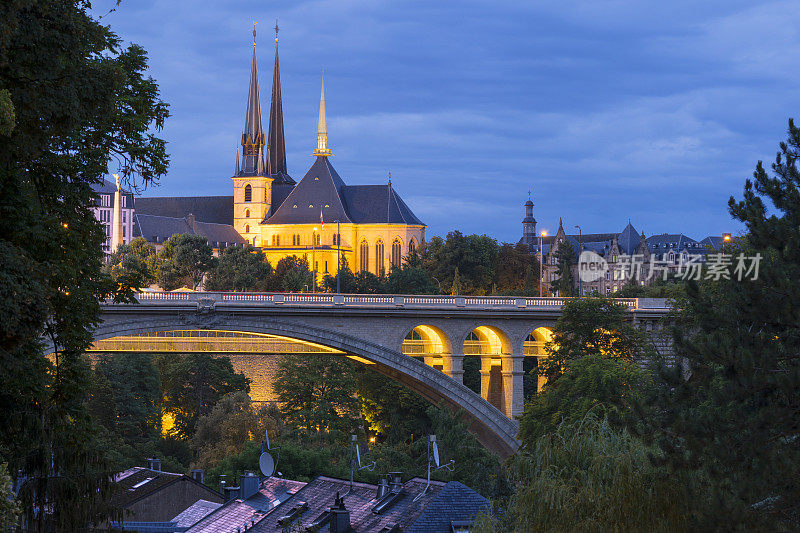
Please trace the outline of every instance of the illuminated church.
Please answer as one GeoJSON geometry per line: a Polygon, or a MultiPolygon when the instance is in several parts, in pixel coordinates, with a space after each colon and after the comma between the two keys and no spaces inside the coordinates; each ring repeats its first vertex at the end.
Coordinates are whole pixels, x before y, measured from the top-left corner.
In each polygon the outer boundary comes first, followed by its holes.
{"type": "Polygon", "coordinates": [[[262,122],[255,42],[253,52],[244,131],[241,138],[241,150],[237,149],[232,196],[139,198],[135,199],[134,234],[158,245],[175,233],[194,233],[206,236],[214,249],[249,243],[262,250],[273,265],[286,256],[306,257],[310,266],[320,276],[337,271],[337,255],[355,271],[367,271],[377,274],[388,272],[392,266],[400,266],[404,257],[424,241],[426,227],[398,195],[389,179],[386,185],[346,185],[330,162],[332,151],[327,142],[324,85],[321,89],[317,145],[313,152],[314,162],[298,183],[288,175],[286,160],[277,37],[268,129],[264,129],[262,122]]]}

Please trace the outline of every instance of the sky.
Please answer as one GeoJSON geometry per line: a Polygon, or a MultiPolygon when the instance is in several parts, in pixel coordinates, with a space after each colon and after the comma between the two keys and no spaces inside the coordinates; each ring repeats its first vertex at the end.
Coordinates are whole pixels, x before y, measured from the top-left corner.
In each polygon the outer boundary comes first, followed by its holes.
{"type": "Polygon", "coordinates": [[[264,125],[267,121],[274,52],[273,26],[278,17],[283,109],[289,172],[298,182],[311,165],[315,146],[320,83],[324,70],[330,160],[347,184],[384,184],[390,171],[394,188],[428,227],[428,236],[457,231],[489,235],[505,243],[521,238],[524,203],[531,188],[538,230],[556,231],[560,217],[567,232],[595,233],[621,231],[628,221],[647,235],[682,232],[695,238],[744,230],[727,212],[727,199],[740,195],[758,160],[773,161],[780,141],[785,138],[788,118],[796,115],[800,81],[800,25],[800,2],[580,0],[538,1],[382,1],[369,0],[209,1],[124,0],[112,13],[113,0],[94,1],[94,10],[124,41],[140,44],[149,52],[149,69],[172,113],[160,135],[168,142],[170,172],[144,196],[231,195],[236,148],[243,128],[252,49],[252,21],[258,21],[257,49],[264,125]]]}

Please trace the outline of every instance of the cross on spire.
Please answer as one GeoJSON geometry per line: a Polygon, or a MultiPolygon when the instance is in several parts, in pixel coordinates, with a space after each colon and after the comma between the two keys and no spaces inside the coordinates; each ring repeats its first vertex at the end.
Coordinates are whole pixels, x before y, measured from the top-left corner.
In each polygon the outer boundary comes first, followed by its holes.
{"type": "Polygon", "coordinates": [[[253,46],[256,46],[256,27],[257,21],[253,21],[253,33],[252,31],[253,37],[253,46]]]}
{"type": "Polygon", "coordinates": [[[278,20],[276,17],[276,22],[274,27],[275,35],[275,41],[277,44],[278,40],[279,27],[278,24],[278,20]]]}

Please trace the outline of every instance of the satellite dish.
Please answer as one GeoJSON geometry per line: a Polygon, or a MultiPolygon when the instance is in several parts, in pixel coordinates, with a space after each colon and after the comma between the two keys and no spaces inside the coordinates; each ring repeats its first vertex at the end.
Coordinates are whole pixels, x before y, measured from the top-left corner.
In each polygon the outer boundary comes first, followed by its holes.
{"type": "Polygon", "coordinates": [[[262,474],[267,477],[271,477],[274,473],[275,465],[273,458],[268,452],[263,452],[259,458],[259,466],[262,474]]]}
{"type": "Polygon", "coordinates": [[[438,446],[435,440],[432,443],[433,455],[434,463],[437,468],[440,466],[440,459],[439,455],[438,446]]]}

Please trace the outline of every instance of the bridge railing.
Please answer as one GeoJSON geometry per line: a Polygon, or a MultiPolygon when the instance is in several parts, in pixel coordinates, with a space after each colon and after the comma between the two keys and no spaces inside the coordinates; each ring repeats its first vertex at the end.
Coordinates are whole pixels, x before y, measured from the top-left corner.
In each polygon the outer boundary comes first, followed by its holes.
{"type": "MultiPolygon", "coordinates": [[[[153,292],[137,292],[136,297],[140,303],[156,304],[195,303],[199,305],[206,305],[210,303],[251,304],[262,304],[268,306],[340,307],[441,308],[520,309],[559,309],[573,298],[531,297],[419,295],[366,295],[344,294],[301,293],[202,292],[153,292]]],[[[631,310],[644,309],[667,309],[669,305],[667,299],[619,298],[615,300],[631,310]]]]}

